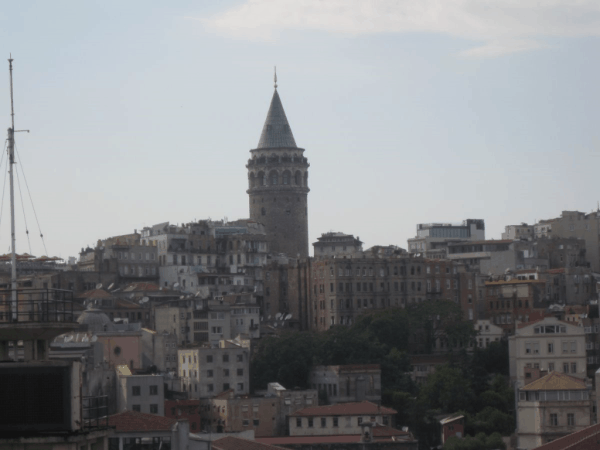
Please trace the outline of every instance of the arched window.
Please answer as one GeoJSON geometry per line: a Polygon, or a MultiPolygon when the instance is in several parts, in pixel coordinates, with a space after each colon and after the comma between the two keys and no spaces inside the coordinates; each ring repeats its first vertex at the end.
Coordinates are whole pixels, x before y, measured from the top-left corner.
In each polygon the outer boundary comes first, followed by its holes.
{"type": "Polygon", "coordinates": [[[270,174],[269,179],[270,177],[270,184],[273,185],[277,185],[278,183],[278,175],[276,171],[272,171],[270,174]]]}
{"type": "Polygon", "coordinates": [[[308,172],[305,172],[304,175],[304,186],[307,187],[308,187],[308,172]]]}
{"type": "Polygon", "coordinates": [[[251,173],[250,176],[250,188],[256,187],[255,186],[255,180],[256,182],[255,178],[254,173],[251,173]]]}
{"type": "Polygon", "coordinates": [[[260,171],[258,175],[258,180],[259,186],[264,186],[266,185],[266,181],[264,172],[260,171]]]}
{"type": "Polygon", "coordinates": [[[284,171],[282,177],[282,184],[285,185],[289,185],[290,183],[290,172],[288,171],[284,171]]]}
{"type": "Polygon", "coordinates": [[[294,183],[296,185],[301,185],[301,174],[298,170],[295,174],[295,178],[294,183]]]}

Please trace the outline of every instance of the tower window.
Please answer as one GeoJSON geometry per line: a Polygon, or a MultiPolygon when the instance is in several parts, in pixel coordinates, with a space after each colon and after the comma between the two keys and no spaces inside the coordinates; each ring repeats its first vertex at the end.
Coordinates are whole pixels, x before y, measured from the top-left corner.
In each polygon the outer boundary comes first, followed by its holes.
{"type": "Polygon", "coordinates": [[[264,216],[266,215],[266,210],[263,206],[263,208],[261,208],[261,215],[264,216]]]}

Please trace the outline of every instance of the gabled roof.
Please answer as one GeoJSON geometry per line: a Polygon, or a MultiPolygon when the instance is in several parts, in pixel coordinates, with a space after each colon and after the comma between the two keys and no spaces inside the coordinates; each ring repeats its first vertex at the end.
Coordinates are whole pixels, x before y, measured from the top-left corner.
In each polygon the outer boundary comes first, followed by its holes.
{"type": "Polygon", "coordinates": [[[545,391],[550,390],[586,390],[587,388],[585,382],[581,379],[577,378],[558,372],[550,372],[549,374],[527,385],[520,390],[525,391],[537,391],[541,390],[545,391]]]}
{"type": "Polygon", "coordinates": [[[271,102],[259,141],[257,149],[274,148],[297,148],[291,129],[288,122],[277,90],[275,90],[271,102]]]}
{"type": "Polygon", "coordinates": [[[228,436],[223,438],[216,440],[212,442],[212,448],[216,450],[280,450],[284,449],[281,447],[271,445],[237,437],[228,436]]]}
{"type": "Polygon", "coordinates": [[[361,402],[355,402],[321,406],[305,408],[290,415],[291,416],[299,417],[322,416],[343,416],[366,415],[390,415],[395,414],[398,412],[390,408],[383,407],[368,401],[361,402]]]}
{"type": "Polygon", "coordinates": [[[176,424],[177,420],[161,416],[133,411],[127,411],[113,415],[108,417],[109,426],[115,428],[117,432],[155,431],[171,431],[176,424]]]}

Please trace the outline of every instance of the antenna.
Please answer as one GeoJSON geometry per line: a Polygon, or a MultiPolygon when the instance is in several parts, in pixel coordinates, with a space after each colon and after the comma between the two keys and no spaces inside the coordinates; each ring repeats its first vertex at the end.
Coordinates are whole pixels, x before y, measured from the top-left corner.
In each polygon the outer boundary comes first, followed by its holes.
{"type": "Polygon", "coordinates": [[[274,88],[277,89],[277,81],[276,66],[274,66],[274,88]]]}

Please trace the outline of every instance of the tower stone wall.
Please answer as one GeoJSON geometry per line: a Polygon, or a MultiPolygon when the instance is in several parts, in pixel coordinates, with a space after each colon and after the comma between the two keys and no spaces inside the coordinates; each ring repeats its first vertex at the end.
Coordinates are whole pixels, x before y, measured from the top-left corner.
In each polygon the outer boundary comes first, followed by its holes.
{"type": "Polygon", "coordinates": [[[248,170],[248,181],[249,207],[251,219],[264,224],[268,236],[271,253],[283,253],[290,257],[307,257],[309,252],[308,229],[308,211],[307,196],[309,191],[308,184],[308,172],[309,164],[304,155],[304,149],[297,147],[277,91],[275,90],[263,129],[258,147],[250,151],[252,155],[246,166],[248,170]]]}

